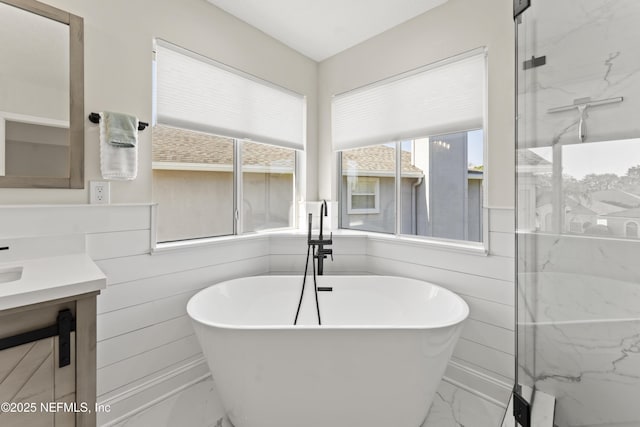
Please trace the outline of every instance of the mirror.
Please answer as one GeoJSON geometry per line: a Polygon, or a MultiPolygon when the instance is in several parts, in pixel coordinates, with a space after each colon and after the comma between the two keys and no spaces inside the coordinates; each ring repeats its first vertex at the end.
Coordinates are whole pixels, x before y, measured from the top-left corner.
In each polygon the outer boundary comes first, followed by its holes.
{"type": "Polygon", "coordinates": [[[84,188],[84,124],[83,19],[77,16],[34,0],[0,0],[0,99],[0,187],[29,188],[84,188]]]}

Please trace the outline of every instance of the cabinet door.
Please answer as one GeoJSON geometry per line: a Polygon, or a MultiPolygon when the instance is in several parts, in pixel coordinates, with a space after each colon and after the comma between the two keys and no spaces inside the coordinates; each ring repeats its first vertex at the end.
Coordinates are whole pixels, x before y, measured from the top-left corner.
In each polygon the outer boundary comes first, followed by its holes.
{"type": "Polygon", "coordinates": [[[54,338],[45,339],[0,351],[0,403],[8,402],[12,407],[9,412],[0,412],[0,425],[16,427],[54,427],[55,413],[40,410],[42,403],[54,402],[54,338]]]}
{"type": "Polygon", "coordinates": [[[74,338],[72,335],[72,364],[62,368],[58,368],[58,338],[49,338],[0,351],[0,403],[6,402],[10,404],[9,412],[0,411],[0,426],[15,427],[70,427],[75,426],[75,376],[75,359],[74,338]],[[70,406],[62,407],[56,406],[53,402],[65,402],[70,406]]]}

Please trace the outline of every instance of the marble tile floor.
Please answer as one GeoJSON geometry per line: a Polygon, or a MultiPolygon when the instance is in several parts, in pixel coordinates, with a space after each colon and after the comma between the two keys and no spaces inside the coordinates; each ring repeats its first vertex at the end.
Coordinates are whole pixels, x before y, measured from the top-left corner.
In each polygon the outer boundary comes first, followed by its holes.
{"type": "MultiPolygon", "coordinates": [[[[150,426],[159,427],[233,427],[224,415],[224,411],[220,403],[213,381],[209,378],[200,382],[112,427],[146,427],[150,426]]],[[[501,424],[505,409],[442,380],[425,423],[421,427],[497,427],[501,424]]]]}

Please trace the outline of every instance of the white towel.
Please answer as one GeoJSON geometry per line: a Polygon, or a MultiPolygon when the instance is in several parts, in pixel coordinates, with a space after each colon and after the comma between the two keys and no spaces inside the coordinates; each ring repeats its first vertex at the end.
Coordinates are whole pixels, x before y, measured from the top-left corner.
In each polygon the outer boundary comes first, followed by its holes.
{"type": "MultiPolygon", "coordinates": [[[[108,118],[111,113],[107,112],[100,113],[101,119],[99,123],[100,135],[100,156],[101,172],[103,179],[112,180],[132,180],[136,178],[138,165],[137,142],[132,147],[114,144],[109,141],[109,122],[108,118]]],[[[137,126],[139,122],[135,118],[135,126],[133,133],[136,142],[138,134],[137,126]]]]}

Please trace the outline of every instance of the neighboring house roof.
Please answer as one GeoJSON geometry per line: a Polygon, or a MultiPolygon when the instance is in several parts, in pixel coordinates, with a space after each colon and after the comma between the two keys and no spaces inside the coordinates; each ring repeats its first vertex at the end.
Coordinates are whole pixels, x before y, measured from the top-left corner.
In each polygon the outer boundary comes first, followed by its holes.
{"type": "Polygon", "coordinates": [[[640,207],[637,208],[629,209],[612,213],[603,216],[615,218],[624,218],[635,219],[640,218],[640,207]]]}
{"type": "Polygon", "coordinates": [[[610,189],[612,190],[604,190],[591,193],[591,198],[594,200],[627,209],[636,207],[640,207],[640,196],[639,196],[620,190],[610,189]]]}
{"type": "MultiPolygon", "coordinates": [[[[180,165],[184,165],[186,169],[196,169],[185,165],[214,165],[220,170],[232,170],[234,149],[232,139],[218,136],[159,125],[153,128],[152,142],[153,146],[152,155],[154,167],[166,164],[173,165],[168,169],[181,169],[180,165]]],[[[269,145],[250,142],[245,142],[242,146],[242,162],[244,167],[268,166],[277,169],[281,172],[286,171],[293,171],[295,163],[295,155],[293,150],[281,148],[269,145]]]]}
{"type": "Polygon", "coordinates": [[[570,197],[566,197],[565,200],[566,206],[568,209],[568,213],[575,215],[584,215],[595,216],[598,214],[592,210],[580,203],[570,197]]]}
{"type": "Polygon", "coordinates": [[[537,154],[530,149],[517,149],[516,152],[517,159],[516,168],[518,174],[547,174],[552,172],[552,163],[537,154]]]}
{"type": "MultiPolygon", "coordinates": [[[[620,207],[592,199],[586,202],[586,205],[578,202],[570,197],[566,197],[565,202],[572,210],[574,214],[578,214],[578,211],[574,211],[576,207],[580,206],[585,209],[579,214],[598,215],[607,215],[613,212],[617,212],[621,210],[620,207]]],[[[552,204],[553,195],[551,191],[543,191],[537,195],[536,202],[537,207],[541,207],[547,205],[552,204]]]]}
{"type": "Polygon", "coordinates": [[[467,176],[469,179],[482,180],[483,178],[484,173],[483,170],[473,169],[472,170],[471,168],[467,170],[467,176]]]}
{"type": "MultiPolygon", "coordinates": [[[[343,175],[347,175],[355,173],[359,175],[382,176],[392,176],[395,174],[396,154],[395,147],[391,147],[383,145],[374,146],[343,151],[342,154],[342,171],[343,175]]],[[[402,151],[402,176],[420,177],[424,176],[423,170],[411,164],[411,153],[407,151],[402,151]]]]}
{"type": "Polygon", "coordinates": [[[595,200],[592,199],[588,204],[589,208],[595,212],[599,215],[605,215],[609,214],[613,212],[617,212],[622,209],[618,206],[613,205],[595,200]]]}
{"type": "Polygon", "coordinates": [[[575,215],[584,215],[595,216],[598,214],[597,213],[590,209],[580,204],[576,204],[575,206],[570,207],[570,211],[568,213],[575,215]]]}
{"type": "MultiPolygon", "coordinates": [[[[363,176],[391,176],[395,175],[396,163],[396,152],[395,147],[384,145],[376,145],[362,148],[347,150],[342,152],[342,171],[343,175],[357,174],[363,176]]],[[[401,154],[402,168],[402,176],[419,178],[424,176],[424,171],[416,166],[412,164],[412,156],[410,151],[402,150],[401,154]]],[[[478,179],[482,178],[483,174],[483,170],[473,169],[468,169],[469,176],[478,179]]]]}
{"type": "Polygon", "coordinates": [[[517,163],[519,165],[525,164],[531,166],[550,166],[552,162],[550,162],[529,149],[516,149],[517,163]]]}

